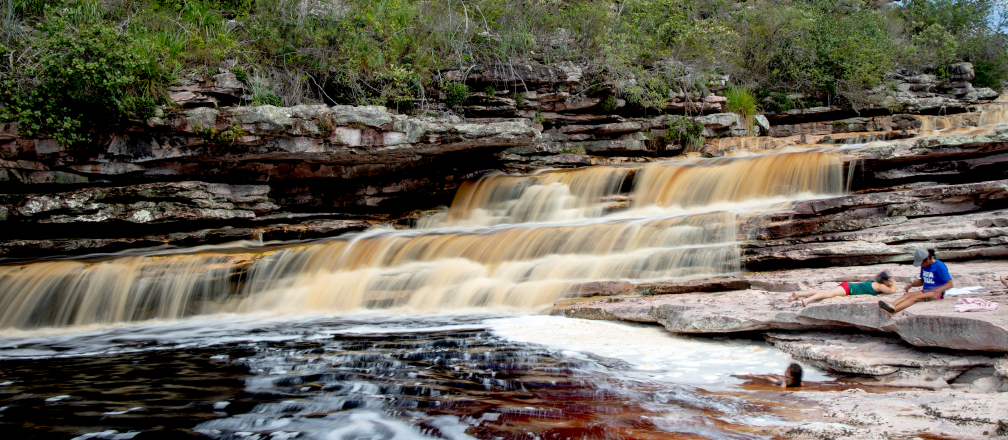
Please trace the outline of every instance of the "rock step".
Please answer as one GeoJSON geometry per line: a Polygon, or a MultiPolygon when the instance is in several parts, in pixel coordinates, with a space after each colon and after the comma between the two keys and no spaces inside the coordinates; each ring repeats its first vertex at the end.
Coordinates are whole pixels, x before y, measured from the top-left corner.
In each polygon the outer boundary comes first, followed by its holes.
{"type": "Polygon", "coordinates": [[[801,362],[839,374],[862,376],[859,381],[869,385],[893,387],[908,387],[938,389],[948,388],[950,383],[962,376],[961,384],[972,388],[976,391],[1008,391],[1008,384],[1005,377],[996,372],[994,367],[1002,357],[982,354],[931,350],[923,351],[894,337],[869,334],[827,332],[771,332],[764,335],[767,341],[801,362]],[[963,377],[966,372],[972,370],[974,374],[963,377]]]}
{"type": "MultiPolygon", "coordinates": [[[[909,344],[922,347],[937,347],[961,350],[1008,352],[1008,306],[1003,306],[992,312],[968,313],[954,313],[955,297],[915,305],[891,318],[877,307],[878,299],[895,300],[897,295],[873,297],[840,297],[802,307],[800,302],[788,302],[786,293],[755,289],[707,293],[686,293],[645,296],[618,296],[561,302],[550,310],[550,314],[591,319],[621,320],[658,323],[674,333],[724,333],[784,330],[859,329],[865,331],[893,333],[909,344]]],[[[783,271],[772,274],[753,274],[734,277],[730,281],[777,283],[787,279],[797,283],[795,291],[801,289],[837,287],[836,279],[867,280],[879,271],[887,270],[901,283],[915,279],[918,269],[911,266],[869,266],[863,267],[783,271]]],[[[981,285],[993,292],[983,297],[1008,305],[1008,291],[994,277],[1005,272],[1005,265],[998,263],[947,263],[958,287],[981,285]]],[[[644,285],[638,285],[637,292],[648,288],[644,285]]]]}
{"type": "Polygon", "coordinates": [[[0,264],[19,264],[54,255],[72,255],[115,252],[123,250],[150,247],[188,247],[218,243],[245,241],[252,246],[273,241],[287,241],[324,238],[367,229],[377,226],[390,226],[387,222],[375,220],[316,219],[296,220],[299,216],[276,217],[273,223],[259,225],[227,226],[186,231],[149,234],[125,234],[121,224],[111,225],[113,231],[103,234],[101,238],[86,238],[78,229],[77,238],[0,238],[0,264]]]}

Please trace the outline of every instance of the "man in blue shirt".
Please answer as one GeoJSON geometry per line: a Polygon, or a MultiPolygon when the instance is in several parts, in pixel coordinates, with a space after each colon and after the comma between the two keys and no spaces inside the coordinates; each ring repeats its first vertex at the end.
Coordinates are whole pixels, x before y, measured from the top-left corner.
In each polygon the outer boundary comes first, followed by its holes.
{"type": "Polygon", "coordinates": [[[954,286],[947,267],[944,263],[937,260],[934,249],[927,249],[917,248],[914,253],[914,266],[921,266],[920,278],[909,284],[904,288],[905,294],[890,305],[884,301],[879,301],[879,307],[890,316],[918,302],[943,299],[944,292],[954,286]],[[919,286],[923,287],[921,291],[909,292],[910,288],[919,286]]]}

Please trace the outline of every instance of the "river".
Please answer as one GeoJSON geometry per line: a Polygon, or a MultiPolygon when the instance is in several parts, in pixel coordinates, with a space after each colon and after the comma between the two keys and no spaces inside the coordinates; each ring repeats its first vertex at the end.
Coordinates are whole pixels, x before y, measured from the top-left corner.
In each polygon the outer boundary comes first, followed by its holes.
{"type": "MultiPolygon", "coordinates": [[[[639,283],[696,279],[742,272],[739,245],[750,236],[740,219],[779,209],[797,201],[845,194],[843,148],[802,148],[733,153],[721,158],[680,158],[645,164],[542,171],[526,175],[493,174],[461,186],[452,205],[406,230],[376,229],[322,240],[278,243],[246,242],[186,249],[154,249],[0,266],[0,426],[13,438],[122,439],[200,437],[237,439],[588,438],[761,438],[760,427],[792,424],[771,408],[753,404],[733,395],[744,386],[737,374],[782,372],[791,359],[760,340],[675,336],[660,328],[542,316],[555,301],[575,297],[582,284],[608,280],[639,283]]],[[[805,381],[835,383],[832,377],[807,367],[805,381]]]]}

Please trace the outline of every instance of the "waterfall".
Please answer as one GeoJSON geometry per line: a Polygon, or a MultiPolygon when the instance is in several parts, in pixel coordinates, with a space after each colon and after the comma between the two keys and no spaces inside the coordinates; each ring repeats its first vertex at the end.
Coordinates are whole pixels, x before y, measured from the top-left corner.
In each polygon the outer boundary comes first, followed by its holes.
{"type": "Polygon", "coordinates": [[[0,267],[0,329],[106,324],[151,319],[174,319],[197,314],[271,312],[308,313],[342,312],[370,308],[404,308],[427,311],[474,308],[536,310],[575,293],[581,283],[600,280],[647,281],[682,280],[740,272],[738,215],[778,208],[793,200],[843,194],[842,160],[834,153],[803,151],[708,159],[682,159],[635,166],[605,166],[513,176],[494,174],[460,188],[450,209],[421,220],[415,230],[377,229],[314,243],[255,250],[220,249],[188,254],[133,256],[95,261],[59,261],[0,267]],[[634,177],[628,193],[626,183],[634,177]]]}

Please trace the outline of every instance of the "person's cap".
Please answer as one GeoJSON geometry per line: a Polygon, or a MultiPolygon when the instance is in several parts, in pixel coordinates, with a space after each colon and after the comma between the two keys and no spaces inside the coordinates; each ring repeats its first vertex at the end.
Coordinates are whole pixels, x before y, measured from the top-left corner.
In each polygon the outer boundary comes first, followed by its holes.
{"type": "Polygon", "coordinates": [[[913,265],[918,267],[922,265],[923,262],[929,255],[926,249],[921,248],[917,248],[913,253],[914,259],[913,265]]]}

